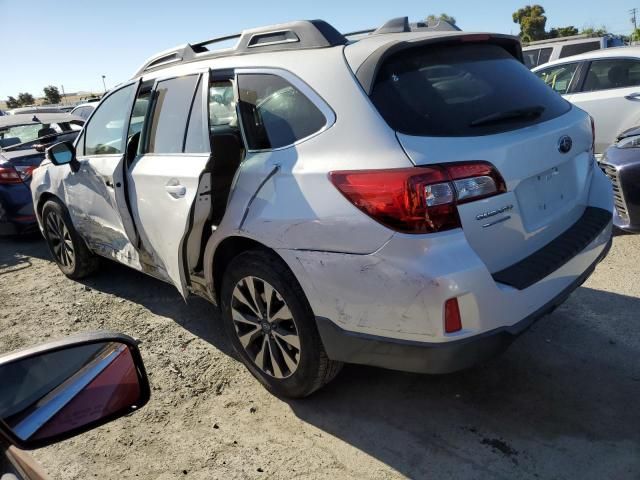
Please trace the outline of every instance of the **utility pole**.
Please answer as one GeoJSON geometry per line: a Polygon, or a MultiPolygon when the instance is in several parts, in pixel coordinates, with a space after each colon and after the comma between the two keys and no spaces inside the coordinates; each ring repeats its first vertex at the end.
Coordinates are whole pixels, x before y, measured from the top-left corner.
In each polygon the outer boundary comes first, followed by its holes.
{"type": "Polygon", "coordinates": [[[65,94],[64,87],[65,86],[61,85],[62,95],[62,104],[65,105],[66,105],[66,99],[65,94]]]}
{"type": "Polygon", "coordinates": [[[107,88],[106,90],[106,85],[105,80],[106,76],[104,75],[102,75],[102,79],[103,83],[104,92],[106,95],[107,88]]]}
{"type": "Polygon", "coordinates": [[[634,33],[636,29],[637,31],[637,8],[634,8],[628,11],[631,16],[631,23],[633,23],[634,27],[634,33]]]}

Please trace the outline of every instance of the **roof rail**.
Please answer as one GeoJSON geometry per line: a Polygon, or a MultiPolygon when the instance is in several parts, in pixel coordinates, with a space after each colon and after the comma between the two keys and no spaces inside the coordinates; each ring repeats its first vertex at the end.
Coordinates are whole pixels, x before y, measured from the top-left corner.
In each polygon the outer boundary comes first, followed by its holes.
{"type": "Polygon", "coordinates": [[[346,33],[343,35],[346,37],[351,37],[372,34],[403,33],[408,32],[433,31],[461,31],[461,29],[455,25],[443,20],[439,20],[435,23],[419,22],[409,22],[408,17],[397,17],[386,22],[380,27],[367,29],[346,33]]]}
{"type": "Polygon", "coordinates": [[[346,38],[327,22],[320,20],[309,20],[307,21],[298,21],[246,30],[241,33],[219,37],[192,44],[186,44],[159,53],[150,58],[135,72],[133,79],[148,72],[176,64],[184,63],[198,59],[209,58],[272,51],[292,50],[329,47],[347,43],[346,38]],[[209,50],[208,46],[234,39],[239,39],[234,47],[215,50],[209,50]]]}

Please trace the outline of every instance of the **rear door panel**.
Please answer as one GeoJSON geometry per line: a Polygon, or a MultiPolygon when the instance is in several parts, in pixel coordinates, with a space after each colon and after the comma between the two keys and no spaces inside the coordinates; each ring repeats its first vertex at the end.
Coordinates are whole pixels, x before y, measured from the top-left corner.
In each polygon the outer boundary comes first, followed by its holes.
{"type": "MultiPolygon", "coordinates": [[[[140,235],[140,248],[147,264],[154,266],[157,270],[155,274],[176,286],[184,297],[187,293],[187,280],[184,269],[183,244],[185,236],[188,232],[190,213],[195,200],[201,175],[206,168],[210,158],[210,153],[167,153],[158,151],[138,155],[131,163],[126,171],[129,198],[136,227],[140,235]]],[[[184,112],[178,108],[174,110],[168,108],[159,110],[160,122],[165,121],[174,129],[180,129],[183,133],[185,127],[184,112]]],[[[158,109],[165,105],[172,88],[176,84],[166,83],[176,78],[169,78],[156,81],[154,99],[152,108],[158,109]]],[[[205,106],[208,78],[197,74],[178,78],[194,77],[201,95],[194,100],[203,102],[201,125],[208,125],[208,110],[205,106]]],[[[188,100],[179,105],[187,108],[187,119],[191,110],[191,104],[196,86],[194,85],[188,100]]],[[[155,134],[162,135],[160,131],[154,133],[148,126],[145,130],[147,138],[142,140],[148,146],[155,134]]],[[[148,121],[152,121],[154,115],[148,115],[148,121]]]]}

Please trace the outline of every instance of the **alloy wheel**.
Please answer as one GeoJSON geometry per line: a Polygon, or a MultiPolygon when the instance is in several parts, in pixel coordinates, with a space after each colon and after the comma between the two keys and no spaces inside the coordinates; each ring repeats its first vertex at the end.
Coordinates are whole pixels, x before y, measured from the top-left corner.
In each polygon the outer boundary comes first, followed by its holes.
{"type": "Polygon", "coordinates": [[[75,253],[70,233],[63,220],[56,212],[50,211],[47,215],[45,223],[45,228],[47,233],[47,237],[52,248],[53,253],[57,261],[65,267],[73,267],[75,260],[75,253]]]}
{"type": "Polygon", "coordinates": [[[300,360],[300,340],[296,323],[288,306],[280,293],[266,281],[256,277],[249,276],[241,279],[234,288],[231,301],[231,314],[236,333],[241,345],[254,363],[261,371],[277,379],[283,379],[291,376],[297,370],[300,360]]]}

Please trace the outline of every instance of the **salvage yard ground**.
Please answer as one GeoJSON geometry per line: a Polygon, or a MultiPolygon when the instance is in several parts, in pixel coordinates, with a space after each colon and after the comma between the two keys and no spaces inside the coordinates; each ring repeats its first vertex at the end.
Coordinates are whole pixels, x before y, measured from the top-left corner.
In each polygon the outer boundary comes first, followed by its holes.
{"type": "Polygon", "coordinates": [[[553,314],[543,319],[517,341],[506,354],[478,368],[446,377],[423,376],[348,365],[336,380],[308,400],[285,402],[268,394],[232,356],[214,308],[198,298],[185,303],[173,287],[108,261],[97,275],[78,283],[67,279],[50,260],[44,242],[38,239],[0,240],[0,354],[77,332],[108,328],[142,339],[141,350],[152,382],[152,401],[138,413],[34,454],[54,479],[121,478],[161,479],[302,478],[411,478],[563,479],[640,478],[640,236],[617,235],[610,254],[587,283],[553,314]]]}

